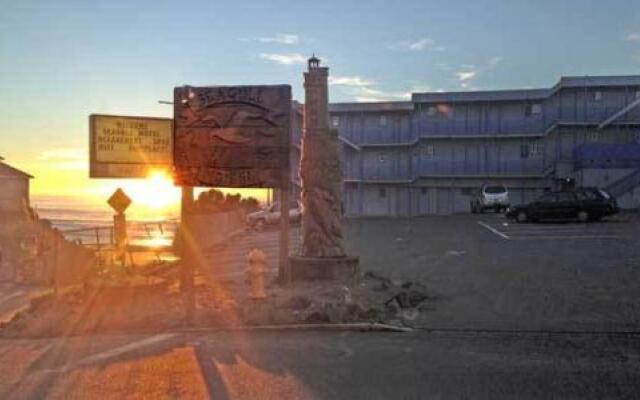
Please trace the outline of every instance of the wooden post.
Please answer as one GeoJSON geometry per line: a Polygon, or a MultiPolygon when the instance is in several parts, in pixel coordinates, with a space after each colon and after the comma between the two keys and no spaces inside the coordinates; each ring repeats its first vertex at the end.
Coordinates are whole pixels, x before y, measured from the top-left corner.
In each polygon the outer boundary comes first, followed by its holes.
{"type": "Polygon", "coordinates": [[[195,247],[193,241],[193,235],[190,215],[192,211],[194,200],[193,187],[187,186],[182,186],[181,211],[181,251],[182,265],[180,277],[180,287],[183,299],[185,310],[185,323],[192,324],[195,311],[194,274],[194,255],[195,247]]]}
{"type": "Polygon", "coordinates": [[[57,298],[59,291],[59,269],[60,259],[59,261],[60,255],[60,235],[58,231],[54,229],[53,234],[53,286],[54,294],[57,298]]]}
{"type": "Polygon", "coordinates": [[[291,283],[291,279],[289,267],[289,231],[290,219],[289,221],[290,205],[289,176],[289,168],[287,168],[282,172],[283,177],[281,183],[279,204],[280,202],[280,244],[278,277],[280,282],[287,285],[291,283]]]}

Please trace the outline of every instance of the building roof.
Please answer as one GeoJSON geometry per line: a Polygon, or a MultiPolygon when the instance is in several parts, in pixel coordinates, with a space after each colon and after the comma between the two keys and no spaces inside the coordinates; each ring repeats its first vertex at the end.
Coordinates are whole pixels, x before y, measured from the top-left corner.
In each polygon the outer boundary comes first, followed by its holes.
{"type": "Polygon", "coordinates": [[[415,103],[444,103],[498,101],[527,101],[544,100],[563,88],[594,87],[640,86],[640,75],[621,75],[617,76],[572,76],[562,77],[554,86],[549,88],[529,89],[472,91],[430,92],[412,93],[411,101],[361,102],[329,103],[329,112],[333,113],[348,112],[392,112],[413,111],[415,103]]]}
{"type": "Polygon", "coordinates": [[[525,89],[521,90],[507,90],[485,91],[453,92],[412,93],[412,101],[418,103],[440,103],[486,101],[500,101],[523,100],[541,100],[546,98],[552,93],[552,89],[525,89]]]}
{"type": "Polygon", "coordinates": [[[416,103],[441,103],[487,101],[537,100],[542,100],[552,95],[559,90],[565,88],[590,87],[640,86],[640,75],[618,76],[574,76],[562,77],[552,88],[532,89],[506,90],[478,91],[442,92],[434,92],[412,93],[412,101],[416,103]]]}
{"type": "Polygon", "coordinates": [[[387,111],[391,112],[404,111],[412,111],[414,107],[413,102],[407,101],[397,101],[393,102],[361,102],[339,103],[329,103],[329,111],[333,113],[344,112],[382,112],[387,111]]]}
{"type": "Polygon", "coordinates": [[[623,75],[619,76],[593,76],[571,77],[561,77],[560,81],[554,86],[554,89],[564,87],[603,87],[612,86],[610,87],[619,86],[640,86],[640,75],[623,75]]]}
{"type": "MultiPolygon", "coordinates": [[[[0,178],[25,178],[29,179],[33,178],[33,176],[25,172],[15,168],[3,162],[0,162],[0,178]]],[[[0,160],[4,160],[1,158],[0,156],[0,160]]]]}

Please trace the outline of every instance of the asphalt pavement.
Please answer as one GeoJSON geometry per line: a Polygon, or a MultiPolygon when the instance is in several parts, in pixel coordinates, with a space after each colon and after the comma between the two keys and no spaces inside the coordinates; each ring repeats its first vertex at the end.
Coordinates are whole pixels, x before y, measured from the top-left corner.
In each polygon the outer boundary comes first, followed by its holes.
{"type": "Polygon", "coordinates": [[[267,332],[216,332],[218,333],[101,336],[22,340],[0,340],[0,399],[66,399],[83,398],[118,399],[149,398],[212,399],[471,399],[534,399],[547,398],[580,399],[633,398],[640,392],[640,337],[624,335],[508,334],[416,331],[412,333],[306,332],[285,331],[267,332]]]}
{"type": "Polygon", "coordinates": [[[640,331],[640,298],[637,294],[640,286],[640,248],[639,243],[640,221],[636,216],[626,215],[596,223],[571,223],[514,224],[501,214],[468,215],[461,215],[390,219],[350,219],[346,227],[348,253],[360,256],[363,270],[371,270],[395,279],[420,281],[433,297],[430,311],[423,313],[415,325],[427,328],[551,331],[640,331]]]}

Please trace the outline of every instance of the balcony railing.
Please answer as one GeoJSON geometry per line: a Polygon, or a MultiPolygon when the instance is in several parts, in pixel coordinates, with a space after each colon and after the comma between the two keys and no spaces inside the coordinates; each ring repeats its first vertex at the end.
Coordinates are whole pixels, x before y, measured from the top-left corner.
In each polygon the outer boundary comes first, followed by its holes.
{"type": "Polygon", "coordinates": [[[533,175],[542,174],[545,169],[544,161],[541,159],[523,159],[521,160],[508,160],[497,162],[491,162],[483,163],[476,161],[460,161],[440,160],[420,161],[418,168],[417,175],[456,175],[463,176],[467,175],[471,176],[478,175],[533,175]]]}
{"type": "Polygon", "coordinates": [[[519,160],[513,160],[489,163],[482,163],[478,161],[461,161],[439,160],[420,161],[414,164],[412,170],[406,169],[386,168],[380,167],[363,169],[361,176],[354,171],[345,171],[344,176],[345,180],[400,180],[404,181],[417,179],[421,176],[449,176],[468,177],[492,175],[505,176],[532,176],[544,174],[548,167],[542,158],[530,158],[519,160]]]}

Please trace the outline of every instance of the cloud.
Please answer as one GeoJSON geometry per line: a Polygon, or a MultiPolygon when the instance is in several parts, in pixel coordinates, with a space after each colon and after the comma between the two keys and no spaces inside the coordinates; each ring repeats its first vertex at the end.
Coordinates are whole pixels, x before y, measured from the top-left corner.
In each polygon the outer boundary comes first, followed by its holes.
{"type": "Polygon", "coordinates": [[[280,64],[287,65],[299,64],[303,64],[307,62],[307,58],[301,54],[297,53],[287,53],[283,54],[275,53],[261,53],[260,57],[266,60],[280,64]]]}
{"type": "Polygon", "coordinates": [[[37,160],[46,163],[48,167],[64,170],[87,170],[89,163],[89,158],[87,149],[78,147],[64,147],[62,148],[58,148],[42,151],[37,158],[37,160]]]}
{"type": "Polygon", "coordinates": [[[407,100],[411,98],[411,91],[388,91],[367,87],[358,87],[352,94],[356,102],[373,102],[396,101],[407,100]]]}
{"type": "Polygon", "coordinates": [[[477,72],[475,71],[458,71],[460,72],[456,72],[456,76],[459,81],[464,82],[468,81],[476,77],[477,72]]]}
{"type": "Polygon", "coordinates": [[[329,76],[329,84],[337,86],[348,86],[363,87],[370,86],[375,84],[375,82],[368,80],[366,80],[359,76],[329,76]]]}
{"type": "Polygon", "coordinates": [[[502,57],[498,56],[493,56],[495,57],[490,58],[487,64],[487,68],[490,69],[492,69],[498,66],[502,61],[502,57]]]}
{"type": "Polygon", "coordinates": [[[631,32],[633,33],[629,33],[626,37],[625,40],[631,42],[640,42],[640,32],[631,32]]]}
{"type": "Polygon", "coordinates": [[[441,46],[435,46],[435,41],[430,38],[422,38],[415,40],[405,40],[389,44],[388,47],[392,49],[401,49],[405,50],[414,51],[430,50],[441,51],[445,48],[441,46]]]}
{"type": "Polygon", "coordinates": [[[294,34],[276,34],[275,36],[269,37],[261,37],[254,39],[263,43],[274,43],[290,45],[294,45],[299,43],[300,39],[298,35],[294,34]]]}
{"type": "Polygon", "coordinates": [[[473,70],[468,70],[464,71],[459,71],[455,73],[456,77],[456,79],[460,82],[460,86],[463,88],[469,88],[471,81],[476,77],[477,73],[477,71],[473,70]]]}

